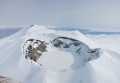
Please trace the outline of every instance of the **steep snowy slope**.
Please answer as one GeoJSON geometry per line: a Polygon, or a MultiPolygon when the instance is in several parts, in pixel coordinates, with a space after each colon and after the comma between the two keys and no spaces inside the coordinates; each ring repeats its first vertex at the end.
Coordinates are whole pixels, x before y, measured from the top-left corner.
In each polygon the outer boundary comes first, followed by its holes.
{"type": "Polygon", "coordinates": [[[43,26],[40,26],[34,25],[27,28],[25,28],[20,31],[19,32],[8,37],[3,39],[0,39],[0,75],[3,76],[12,78],[22,83],[119,83],[120,81],[119,76],[120,78],[120,54],[117,53],[112,51],[100,49],[100,48],[99,44],[98,44],[79,32],[77,31],[62,31],[58,30],[58,31],[54,30],[50,30],[43,26]]]}

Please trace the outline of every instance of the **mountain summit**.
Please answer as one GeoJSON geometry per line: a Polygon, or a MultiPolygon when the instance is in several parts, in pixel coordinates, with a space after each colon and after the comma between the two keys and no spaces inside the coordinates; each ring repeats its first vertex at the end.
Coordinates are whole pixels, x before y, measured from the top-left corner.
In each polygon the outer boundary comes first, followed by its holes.
{"type": "Polygon", "coordinates": [[[0,39],[0,75],[2,76],[9,77],[13,79],[17,80],[22,83],[119,83],[120,81],[119,77],[120,75],[120,54],[107,50],[100,48],[99,44],[93,41],[78,31],[67,31],[55,30],[51,30],[43,26],[33,25],[30,26],[30,27],[22,29],[22,30],[6,38],[0,39]]]}

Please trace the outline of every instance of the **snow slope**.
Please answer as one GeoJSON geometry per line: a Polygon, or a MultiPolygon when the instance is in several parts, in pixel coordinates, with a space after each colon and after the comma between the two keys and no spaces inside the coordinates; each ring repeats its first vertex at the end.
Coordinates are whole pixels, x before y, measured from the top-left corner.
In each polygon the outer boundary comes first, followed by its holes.
{"type": "Polygon", "coordinates": [[[78,31],[70,31],[50,30],[43,26],[40,26],[34,25],[27,28],[25,28],[18,32],[6,38],[0,39],[0,75],[3,76],[12,78],[22,83],[120,83],[120,54],[113,50],[105,49],[99,49],[103,47],[97,42],[87,37],[78,31]],[[47,52],[43,52],[41,57],[36,62],[27,58],[26,60],[25,55],[25,53],[23,53],[23,46],[28,39],[33,39],[31,38],[43,41],[50,44],[45,46],[47,46],[47,52]],[[59,41],[57,40],[60,40],[64,43],[58,47],[53,46],[59,41]],[[79,41],[80,45],[79,46],[75,46],[75,45],[70,43],[74,43],[79,41]],[[64,48],[65,44],[72,45],[68,48],[64,48]],[[60,37],[65,37],[70,39],[65,39],[60,37]],[[76,40],[78,41],[72,41],[71,38],[76,40]],[[80,51],[77,50],[81,47],[80,51]],[[96,57],[96,54],[100,55],[96,57]]]}
{"type": "Polygon", "coordinates": [[[115,52],[120,53],[120,49],[119,51],[120,47],[120,34],[116,34],[112,35],[114,34],[110,35],[103,34],[99,35],[89,35],[91,34],[87,35],[87,37],[88,37],[94,41],[98,43],[99,43],[99,44],[101,47],[102,48],[110,50],[115,52]]]}

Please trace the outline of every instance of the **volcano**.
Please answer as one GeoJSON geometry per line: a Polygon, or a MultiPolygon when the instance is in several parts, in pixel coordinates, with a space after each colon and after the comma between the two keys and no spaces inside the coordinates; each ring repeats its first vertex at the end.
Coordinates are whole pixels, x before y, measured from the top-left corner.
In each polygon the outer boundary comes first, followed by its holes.
{"type": "Polygon", "coordinates": [[[76,30],[77,31],[70,31],[52,30],[45,27],[43,26],[33,25],[27,28],[24,28],[18,32],[8,37],[1,39],[0,40],[0,75],[2,76],[9,77],[18,81],[22,83],[119,83],[120,81],[119,76],[120,78],[120,54],[113,51],[112,50],[104,49],[100,46],[100,44],[92,40],[83,34],[76,30]]]}

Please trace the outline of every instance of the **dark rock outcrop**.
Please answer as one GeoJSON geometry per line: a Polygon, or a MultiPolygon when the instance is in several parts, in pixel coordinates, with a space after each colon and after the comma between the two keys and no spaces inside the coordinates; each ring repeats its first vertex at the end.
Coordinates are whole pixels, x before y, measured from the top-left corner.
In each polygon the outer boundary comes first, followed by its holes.
{"type": "Polygon", "coordinates": [[[45,43],[44,42],[44,41],[37,40],[33,39],[29,39],[27,40],[26,41],[26,42],[23,46],[23,53],[25,54],[25,58],[27,58],[30,57],[28,58],[35,60],[33,61],[37,61],[42,54],[42,53],[48,51],[46,49],[47,47],[45,43]],[[38,47],[34,47],[35,43],[37,46],[38,47]]]}

